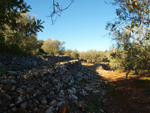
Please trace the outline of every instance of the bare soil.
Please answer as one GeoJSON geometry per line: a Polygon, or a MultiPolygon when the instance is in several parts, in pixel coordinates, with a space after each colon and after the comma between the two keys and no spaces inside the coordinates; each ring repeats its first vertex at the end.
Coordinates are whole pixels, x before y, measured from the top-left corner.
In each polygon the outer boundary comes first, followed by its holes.
{"type": "Polygon", "coordinates": [[[96,66],[92,64],[82,64],[93,68],[98,73],[100,77],[104,80],[105,84],[104,86],[107,91],[107,95],[106,93],[105,98],[103,101],[104,105],[104,109],[106,113],[150,113],[150,77],[145,78],[138,76],[140,75],[135,75],[132,73],[129,74],[129,78],[130,79],[126,80],[126,72],[123,72],[123,70],[112,71],[110,70],[105,70],[100,66],[96,66]]]}

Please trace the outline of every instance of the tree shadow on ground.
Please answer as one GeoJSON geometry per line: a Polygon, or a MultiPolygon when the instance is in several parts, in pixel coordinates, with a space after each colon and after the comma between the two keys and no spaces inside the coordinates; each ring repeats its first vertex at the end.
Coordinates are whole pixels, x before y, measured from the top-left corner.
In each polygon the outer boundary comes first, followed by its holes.
{"type": "Polygon", "coordinates": [[[150,81],[141,80],[138,78],[132,78],[128,80],[124,79],[111,82],[106,86],[106,88],[113,99],[115,100],[117,106],[118,105],[120,107],[121,111],[127,113],[125,112],[132,113],[146,113],[150,112],[150,86],[150,81]]]}
{"type": "MultiPolygon", "coordinates": [[[[107,94],[105,95],[104,108],[108,113],[113,113],[111,112],[118,113],[149,113],[150,111],[150,79],[142,79],[141,77],[134,75],[132,77],[130,73],[130,77],[131,76],[127,81],[123,76],[114,80],[112,79],[111,78],[115,74],[114,76],[120,76],[119,73],[114,73],[112,71],[102,70],[106,72],[103,76],[99,75],[100,77],[103,81],[107,81],[104,86],[107,91],[107,94]],[[111,73],[113,75],[109,76],[110,78],[105,78],[105,74],[109,74],[111,73]],[[117,74],[119,75],[116,75],[117,74]]],[[[98,74],[97,68],[100,66],[90,65],[89,67],[93,68],[98,74]]],[[[120,74],[122,74],[121,72],[120,74]]]]}

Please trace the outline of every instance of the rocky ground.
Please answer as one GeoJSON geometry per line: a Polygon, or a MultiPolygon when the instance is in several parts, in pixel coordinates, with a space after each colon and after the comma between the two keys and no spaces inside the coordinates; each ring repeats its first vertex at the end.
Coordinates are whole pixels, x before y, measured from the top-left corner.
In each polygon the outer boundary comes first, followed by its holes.
{"type": "Polygon", "coordinates": [[[83,66],[80,61],[72,61],[64,64],[59,64],[58,66],[53,69],[43,69],[45,70],[34,69],[26,71],[20,72],[22,71],[8,71],[5,75],[0,78],[0,113],[85,113],[104,113],[108,111],[104,107],[106,103],[104,97],[106,93],[104,86],[104,82],[95,70],[87,66],[83,66]]]}
{"type": "Polygon", "coordinates": [[[32,56],[5,56],[7,55],[1,56],[0,54],[0,69],[2,68],[3,70],[3,68],[7,70],[15,71],[22,70],[22,71],[26,69],[30,69],[34,67],[35,68],[41,68],[42,66],[46,66],[50,67],[54,66],[51,64],[54,64],[58,62],[62,62],[71,60],[71,58],[66,56],[58,57],[60,56],[38,56],[40,57],[32,56]]]}
{"type": "MultiPolygon", "coordinates": [[[[72,60],[74,61],[60,63],[54,68],[50,68],[42,65],[42,68],[38,68],[26,69],[18,71],[12,71],[8,70],[4,73],[1,73],[0,82],[0,113],[149,113],[150,111],[150,81],[149,83],[150,78],[143,79],[135,77],[133,74],[129,74],[129,80],[125,80],[125,72],[119,71],[118,72],[109,70],[110,69],[107,63],[105,64],[84,64],[77,60],[72,60]]],[[[46,60],[49,61],[49,59],[46,60]]]]}

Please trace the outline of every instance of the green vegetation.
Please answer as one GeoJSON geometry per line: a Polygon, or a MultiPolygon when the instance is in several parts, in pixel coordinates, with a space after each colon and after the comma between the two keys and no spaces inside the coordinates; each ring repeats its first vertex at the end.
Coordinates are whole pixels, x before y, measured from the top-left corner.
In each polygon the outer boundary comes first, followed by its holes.
{"type": "Polygon", "coordinates": [[[106,50],[105,52],[93,50],[90,50],[86,52],[81,52],[80,55],[80,59],[86,60],[88,63],[104,62],[109,62],[109,58],[108,60],[109,56],[106,50]]]}
{"type": "MultiPolygon", "coordinates": [[[[102,51],[90,50],[86,52],[80,52],[76,50],[65,50],[64,46],[65,42],[61,42],[57,40],[48,39],[44,41],[42,40],[37,40],[37,33],[41,31],[44,27],[41,25],[45,22],[35,18],[35,15],[30,16],[28,12],[32,8],[26,4],[23,0],[1,0],[0,9],[1,12],[0,17],[1,17],[0,22],[0,54],[23,55],[50,55],[54,56],[63,55],[68,56],[74,59],[81,59],[90,63],[103,62],[109,62],[112,69],[116,69],[123,68],[127,71],[127,76],[133,69],[136,74],[141,73],[141,70],[145,70],[150,71],[150,46],[149,42],[150,38],[149,33],[150,35],[149,20],[149,7],[150,1],[144,0],[140,1],[134,0],[129,0],[125,1],[119,0],[113,0],[111,5],[117,5],[116,13],[117,17],[114,21],[107,23],[106,27],[110,32],[113,38],[117,43],[116,47],[111,50],[107,51],[102,51]]],[[[56,10],[55,1],[54,2],[54,8],[56,10]]],[[[54,15],[56,13],[54,9],[54,15]]]]}
{"type": "Polygon", "coordinates": [[[53,40],[49,39],[46,41],[41,40],[37,40],[37,32],[42,31],[42,30],[44,27],[42,25],[44,22],[38,19],[37,20],[35,15],[30,16],[28,12],[32,8],[24,2],[24,0],[4,0],[0,1],[0,2],[0,12],[1,10],[0,17],[1,17],[0,22],[0,54],[15,55],[58,55],[63,54],[64,50],[64,47],[62,46],[64,43],[57,40],[53,40]]]}
{"type": "Polygon", "coordinates": [[[150,38],[149,33],[150,35],[149,22],[150,24],[149,17],[149,7],[150,1],[144,0],[140,1],[134,0],[129,0],[125,1],[119,0],[114,0],[113,5],[117,5],[118,7],[116,10],[117,19],[113,22],[111,22],[107,23],[106,29],[110,30],[111,33],[114,38],[112,39],[116,40],[118,50],[112,55],[114,59],[114,62],[119,63],[126,71],[127,69],[127,79],[129,74],[131,70],[134,70],[136,74],[138,74],[140,70],[150,70],[150,47],[149,42],[150,38]]]}
{"type": "Polygon", "coordinates": [[[1,0],[0,7],[0,12],[1,10],[0,17],[1,17],[0,22],[0,54],[9,54],[14,55],[29,54],[33,54],[37,53],[38,49],[40,45],[40,41],[37,40],[37,32],[42,31],[43,28],[42,24],[45,23],[38,19],[37,20],[33,14],[32,18],[27,12],[31,9],[24,1],[25,0],[1,0]]]}
{"type": "Polygon", "coordinates": [[[47,40],[43,42],[43,44],[41,48],[43,51],[49,55],[54,56],[63,55],[65,49],[63,45],[65,44],[65,42],[61,42],[58,40],[51,40],[49,37],[47,40]]]}
{"type": "Polygon", "coordinates": [[[79,59],[79,53],[80,55],[79,51],[75,50],[67,49],[66,51],[65,49],[65,54],[63,55],[68,56],[74,59],[79,59]]]}
{"type": "Polygon", "coordinates": [[[20,17],[16,19],[16,24],[18,24],[18,26],[14,27],[14,30],[11,29],[9,25],[4,24],[5,30],[0,31],[3,34],[4,40],[2,47],[6,49],[1,49],[1,53],[19,54],[35,54],[38,48],[39,48],[40,42],[37,40],[36,35],[39,30],[43,30],[41,29],[42,27],[40,21],[35,21],[35,17],[33,15],[32,17],[27,13],[22,13],[20,17]]]}

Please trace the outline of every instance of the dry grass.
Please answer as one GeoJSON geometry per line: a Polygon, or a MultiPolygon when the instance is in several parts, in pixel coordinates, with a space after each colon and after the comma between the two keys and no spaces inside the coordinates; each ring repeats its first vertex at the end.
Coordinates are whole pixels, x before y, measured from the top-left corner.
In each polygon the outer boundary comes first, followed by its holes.
{"type": "MultiPolygon", "coordinates": [[[[96,68],[96,70],[100,75],[101,76],[106,79],[106,80],[110,82],[114,81],[123,80],[121,79],[126,79],[126,71],[125,73],[122,69],[114,71],[109,70],[105,70],[99,67],[100,68],[96,68]]],[[[130,74],[129,72],[128,79],[129,79],[137,77],[139,77],[139,75],[134,75],[132,71],[130,74]]]]}

